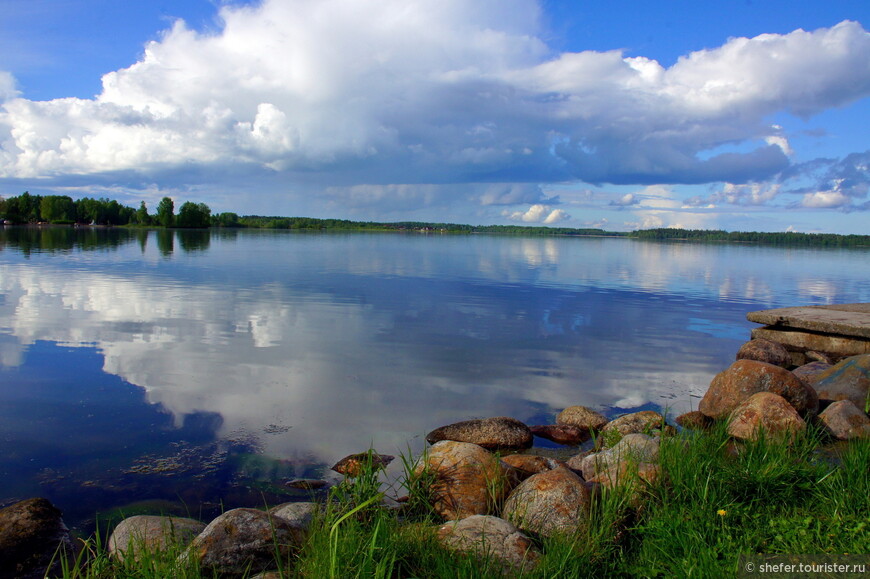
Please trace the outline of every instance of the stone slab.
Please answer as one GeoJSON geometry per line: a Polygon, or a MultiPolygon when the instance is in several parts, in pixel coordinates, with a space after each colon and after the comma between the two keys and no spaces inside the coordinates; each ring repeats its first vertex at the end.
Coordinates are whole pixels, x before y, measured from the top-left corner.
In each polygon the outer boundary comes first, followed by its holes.
{"type": "Polygon", "coordinates": [[[870,338],[870,303],[856,303],[821,306],[803,306],[756,311],[748,313],[746,317],[749,321],[779,328],[792,328],[849,337],[870,338]]]}
{"type": "Polygon", "coordinates": [[[815,351],[835,354],[839,356],[852,356],[864,354],[870,354],[870,339],[854,338],[814,333],[768,326],[763,328],[756,328],[751,331],[751,338],[756,339],[764,339],[779,343],[791,350],[806,351],[815,351]]]}

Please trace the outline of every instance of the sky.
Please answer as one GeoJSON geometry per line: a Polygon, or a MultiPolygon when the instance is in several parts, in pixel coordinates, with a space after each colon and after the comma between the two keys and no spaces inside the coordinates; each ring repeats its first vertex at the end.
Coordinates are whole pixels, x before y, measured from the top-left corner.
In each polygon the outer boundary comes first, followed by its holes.
{"type": "Polygon", "coordinates": [[[109,197],[135,207],[144,199],[153,213],[160,198],[207,203],[214,212],[375,220],[598,227],[617,232],[651,227],[870,234],[870,5],[864,0],[593,1],[537,0],[4,0],[0,18],[0,195],[32,194],[109,197]]]}

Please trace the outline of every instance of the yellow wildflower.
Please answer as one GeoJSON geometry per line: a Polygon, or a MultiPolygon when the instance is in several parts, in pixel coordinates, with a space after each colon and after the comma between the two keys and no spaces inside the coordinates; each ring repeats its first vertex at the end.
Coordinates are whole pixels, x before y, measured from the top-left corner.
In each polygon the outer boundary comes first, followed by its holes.
{"type": "Polygon", "coordinates": [[[717,512],[717,515],[724,517],[727,513],[727,511],[723,509],[719,509],[717,512]]]}

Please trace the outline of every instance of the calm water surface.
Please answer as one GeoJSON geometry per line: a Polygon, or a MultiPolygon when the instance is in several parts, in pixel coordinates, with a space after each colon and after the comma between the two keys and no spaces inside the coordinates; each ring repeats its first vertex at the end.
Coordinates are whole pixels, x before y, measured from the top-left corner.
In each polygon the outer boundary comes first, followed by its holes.
{"type": "Polygon", "coordinates": [[[36,495],[48,497],[65,511],[68,523],[86,529],[97,510],[162,510],[206,516],[219,508],[305,498],[282,487],[287,478],[328,476],[328,466],[346,454],[370,448],[390,454],[418,452],[429,429],[465,418],[508,415],[530,423],[551,423],[558,410],[579,403],[615,415],[630,409],[668,408],[674,415],[695,406],[714,375],[728,365],[753,325],[744,320],[749,310],[795,305],[870,301],[870,252],[648,242],[602,238],[536,238],[402,234],[295,234],[287,232],[160,232],[6,228],[0,231],[0,504],[36,495]]]}

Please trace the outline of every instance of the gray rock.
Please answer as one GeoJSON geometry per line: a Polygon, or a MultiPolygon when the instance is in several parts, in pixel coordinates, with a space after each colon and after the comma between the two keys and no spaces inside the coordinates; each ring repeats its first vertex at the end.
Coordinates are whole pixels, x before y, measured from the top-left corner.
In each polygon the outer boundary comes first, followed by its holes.
{"type": "Polygon", "coordinates": [[[482,515],[474,515],[458,521],[449,521],[440,527],[437,533],[440,542],[447,548],[462,552],[469,552],[488,559],[494,559],[507,569],[513,571],[534,569],[540,557],[540,552],[530,538],[509,522],[497,517],[482,515]]]}
{"type": "Polygon", "coordinates": [[[665,422],[664,418],[660,413],[653,411],[641,411],[621,416],[607,423],[602,429],[602,433],[606,433],[615,431],[624,436],[628,434],[637,433],[650,434],[652,431],[660,429],[665,426],[665,422]]]}
{"type": "Polygon", "coordinates": [[[527,425],[515,419],[507,417],[495,417],[491,418],[468,420],[440,427],[430,432],[425,439],[431,444],[446,440],[475,444],[489,450],[525,449],[531,447],[533,442],[533,437],[527,425]]]}
{"type": "Polygon", "coordinates": [[[531,476],[520,484],[510,495],[504,505],[503,516],[522,530],[549,536],[560,534],[570,534],[585,528],[588,523],[588,519],[592,493],[580,477],[566,468],[557,468],[549,471],[531,476]]]}
{"type": "Polygon", "coordinates": [[[801,366],[792,370],[792,373],[811,387],[815,388],[815,384],[818,380],[821,373],[830,368],[832,364],[818,361],[815,361],[801,366]]]}
{"type": "Polygon", "coordinates": [[[195,559],[204,572],[222,575],[236,575],[267,570],[273,565],[276,553],[286,560],[303,544],[304,534],[280,518],[255,509],[237,508],[226,512],[215,519],[195,538],[185,553],[179,557],[183,565],[189,558],[195,559]]]}
{"type": "Polygon", "coordinates": [[[767,437],[777,438],[790,438],[799,432],[805,430],[806,425],[791,404],[781,396],[770,392],[759,392],[754,394],[740,404],[731,415],[727,429],[728,434],[735,438],[745,440],[755,440],[762,430],[767,437]]]}
{"type": "Polygon", "coordinates": [[[137,515],[122,520],[114,529],[109,539],[108,546],[110,556],[122,561],[128,558],[138,561],[143,554],[160,552],[172,547],[184,548],[207,526],[203,523],[194,519],[165,516],[137,515]]]}
{"type": "Polygon", "coordinates": [[[68,529],[62,519],[62,512],[44,498],[33,498],[18,502],[0,510],[0,579],[41,579],[47,575],[59,575],[61,571],[61,559],[64,555],[71,556],[73,551],[68,529]]]}
{"type": "Polygon", "coordinates": [[[820,400],[827,401],[850,400],[859,408],[864,408],[870,397],[870,354],[847,358],[819,374],[815,386],[820,400]]]}
{"type": "Polygon", "coordinates": [[[580,463],[580,469],[585,480],[590,481],[600,472],[615,468],[622,462],[650,463],[658,460],[660,438],[638,433],[631,433],[626,435],[612,448],[586,456],[580,463]]]}
{"type": "Polygon", "coordinates": [[[870,419],[864,411],[855,406],[851,400],[840,400],[829,405],[818,417],[820,422],[831,435],[840,440],[849,440],[855,438],[870,438],[870,419]]]}
{"type": "Polygon", "coordinates": [[[597,412],[587,407],[586,406],[571,406],[566,408],[557,415],[555,424],[576,426],[586,430],[600,430],[608,421],[604,416],[597,412]]]}
{"type": "Polygon", "coordinates": [[[311,502],[288,502],[274,507],[269,510],[269,514],[282,519],[287,522],[290,526],[304,531],[308,530],[314,518],[321,508],[317,503],[311,502]]]}
{"type": "Polygon", "coordinates": [[[737,360],[748,359],[767,363],[786,368],[791,365],[791,357],[787,349],[781,344],[769,340],[758,338],[744,343],[738,351],[736,357],[737,360]]]}

